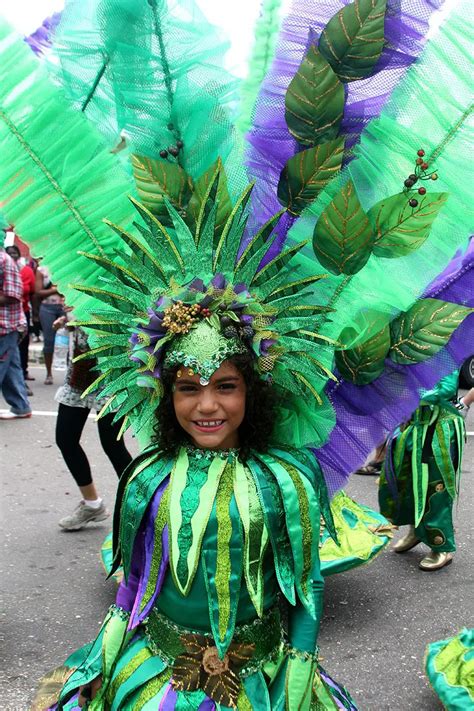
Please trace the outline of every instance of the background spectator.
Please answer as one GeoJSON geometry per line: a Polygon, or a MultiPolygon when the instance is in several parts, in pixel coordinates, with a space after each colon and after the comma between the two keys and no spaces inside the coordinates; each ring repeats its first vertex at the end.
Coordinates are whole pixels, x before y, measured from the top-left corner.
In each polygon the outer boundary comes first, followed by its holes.
{"type": "MultiPolygon", "coordinates": [[[[31,416],[31,409],[26,390],[26,386],[21,365],[18,345],[19,337],[26,329],[26,321],[22,306],[22,284],[20,275],[15,263],[2,247],[0,251],[0,386],[4,398],[11,408],[9,412],[0,413],[0,419],[4,420],[8,419],[27,418],[31,416]]],[[[0,237],[4,233],[0,231],[0,237]]]]}
{"type": "MultiPolygon", "coordinates": [[[[34,377],[28,375],[28,355],[30,339],[31,325],[31,298],[35,291],[35,274],[31,266],[27,265],[20,267],[19,261],[21,256],[20,249],[15,245],[11,245],[5,250],[15,262],[19,268],[23,289],[23,293],[22,304],[27,324],[27,329],[24,336],[19,343],[20,359],[25,381],[34,380],[34,377]]],[[[34,394],[26,384],[27,393],[30,397],[34,394]]]]}
{"type": "Polygon", "coordinates": [[[39,315],[41,326],[43,333],[43,350],[46,372],[45,384],[49,385],[53,383],[52,367],[53,359],[55,336],[55,332],[53,328],[53,324],[55,320],[64,315],[64,299],[59,293],[55,285],[53,285],[47,269],[43,266],[39,266],[36,272],[35,293],[41,298],[41,302],[39,310],[39,315]]]}

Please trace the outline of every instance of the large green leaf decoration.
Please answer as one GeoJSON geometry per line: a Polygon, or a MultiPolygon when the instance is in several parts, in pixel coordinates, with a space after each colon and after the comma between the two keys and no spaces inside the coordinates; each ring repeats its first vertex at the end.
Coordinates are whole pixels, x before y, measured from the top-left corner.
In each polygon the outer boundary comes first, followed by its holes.
{"type": "Polygon", "coordinates": [[[319,51],[329,63],[339,78],[344,82],[348,82],[365,78],[371,75],[384,47],[384,26],[386,7],[386,0],[356,0],[338,11],[327,24],[320,37],[319,44],[319,51]]]}
{"type": "Polygon", "coordinates": [[[278,198],[281,204],[285,206],[291,214],[298,215],[315,199],[318,194],[336,174],[340,170],[343,154],[344,138],[338,138],[298,153],[289,159],[281,174],[278,189],[278,198]]]}
{"type": "Polygon", "coordinates": [[[215,228],[216,235],[220,235],[232,211],[232,202],[228,191],[226,175],[220,157],[195,181],[194,188],[186,213],[186,221],[192,230],[196,225],[203,202],[206,200],[211,183],[217,171],[219,171],[219,176],[216,195],[217,209],[215,228]]]}
{"type": "Polygon", "coordinates": [[[322,266],[334,274],[342,274],[351,275],[357,273],[366,263],[370,256],[375,238],[375,234],[367,216],[360,203],[353,183],[350,179],[342,188],[322,213],[315,227],[313,238],[313,249],[322,266]]]}
{"type": "Polygon", "coordinates": [[[168,212],[165,205],[165,199],[169,200],[175,208],[181,211],[185,209],[191,196],[192,186],[192,178],[177,164],[158,159],[152,159],[144,156],[132,155],[131,157],[134,176],[140,201],[154,216],[168,225],[169,221],[168,212]]]}
{"type": "Polygon", "coordinates": [[[311,45],[287,89],[285,100],[285,118],[290,132],[302,145],[311,145],[336,138],[338,134],[343,114],[345,96],[343,85],[326,60],[320,53],[315,45],[311,45]]]}
{"type": "Polygon", "coordinates": [[[387,258],[395,258],[405,256],[419,248],[425,241],[429,235],[431,226],[447,199],[449,193],[429,193],[419,200],[418,206],[414,208],[410,206],[407,197],[403,192],[385,199],[373,206],[368,213],[376,235],[373,251],[376,256],[387,258]]]}
{"type": "MultiPolygon", "coordinates": [[[[389,352],[390,344],[390,328],[388,324],[366,341],[350,349],[338,351],[336,353],[336,365],[342,377],[348,381],[360,385],[364,385],[369,383],[376,379],[382,372],[384,368],[384,362],[389,352]]],[[[343,331],[340,337],[341,342],[345,342],[345,333],[343,331]]]]}
{"type": "Polygon", "coordinates": [[[390,357],[397,363],[405,365],[425,361],[437,353],[448,341],[455,330],[474,309],[436,299],[420,299],[407,312],[403,313],[391,323],[391,340],[390,357]]]}

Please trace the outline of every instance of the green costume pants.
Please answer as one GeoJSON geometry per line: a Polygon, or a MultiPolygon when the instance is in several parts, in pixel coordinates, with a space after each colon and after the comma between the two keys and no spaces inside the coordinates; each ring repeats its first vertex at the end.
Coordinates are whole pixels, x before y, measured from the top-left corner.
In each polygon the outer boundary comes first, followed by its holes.
{"type": "Polygon", "coordinates": [[[452,552],[456,550],[452,514],[453,504],[458,488],[464,439],[464,424],[456,411],[450,406],[424,404],[417,409],[403,431],[398,431],[388,444],[386,457],[380,481],[379,502],[381,513],[396,525],[415,525],[415,531],[419,539],[433,550],[439,552],[452,552]]]}
{"type": "MultiPolygon", "coordinates": [[[[417,537],[434,551],[445,552],[452,552],[456,550],[452,515],[453,501],[446,489],[442,477],[432,456],[428,462],[428,489],[424,514],[419,524],[415,529],[417,537]]],[[[413,487],[413,480],[411,474],[411,464],[409,460],[404,462],[397,478],[398,500],[392,496],[383,472],[380,480],[379,497],[380,512],[397,526],[408,525],[413,525],[415,521],[413,487]]]]}

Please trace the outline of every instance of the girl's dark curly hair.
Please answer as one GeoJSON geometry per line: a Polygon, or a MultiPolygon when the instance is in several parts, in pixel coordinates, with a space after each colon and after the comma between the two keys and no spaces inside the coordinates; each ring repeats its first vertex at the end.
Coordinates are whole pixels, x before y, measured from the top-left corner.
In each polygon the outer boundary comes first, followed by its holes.
{"type": "MultiPolygon", "coordinates": [[[[277,401],[275,391],[269,383],[262,380],[254,366],[254,359],[250,353],[238,354],[228,359],[239,371],[242,375],[246,384],[246,402],[244,419],[239,428],[240,452],[240,458],[244,461],[248,456],[251,449],[262,452],[267,450],[271,442],[276,413],[277,401]]],[[[171,369],[164,370],[162,374],[162,381],[164,388],[164,393],[156,412],[156,422],[154,426],[155,440],[164,454],[174,456],[182,445],[189,444],[188,434],[181,428],[176,417],[173,402],[173,387],[178,366],[171,369]]]]}

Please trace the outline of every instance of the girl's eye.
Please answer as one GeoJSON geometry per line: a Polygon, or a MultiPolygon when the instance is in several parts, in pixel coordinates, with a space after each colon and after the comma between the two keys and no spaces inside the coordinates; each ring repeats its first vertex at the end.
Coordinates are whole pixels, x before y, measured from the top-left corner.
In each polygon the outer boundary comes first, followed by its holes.
{"type": "Polygon", "coordinates": [[[197,388],[195,386],[189,385],[178,385],[177,388],[178,392],[197,392],[197,388]]]}
{"type": "Polygon", "coordinates": [[[234,390],[236,389],[236,385],[233,383],[222,383],[219,387],[220,390],[234,390]]]}

